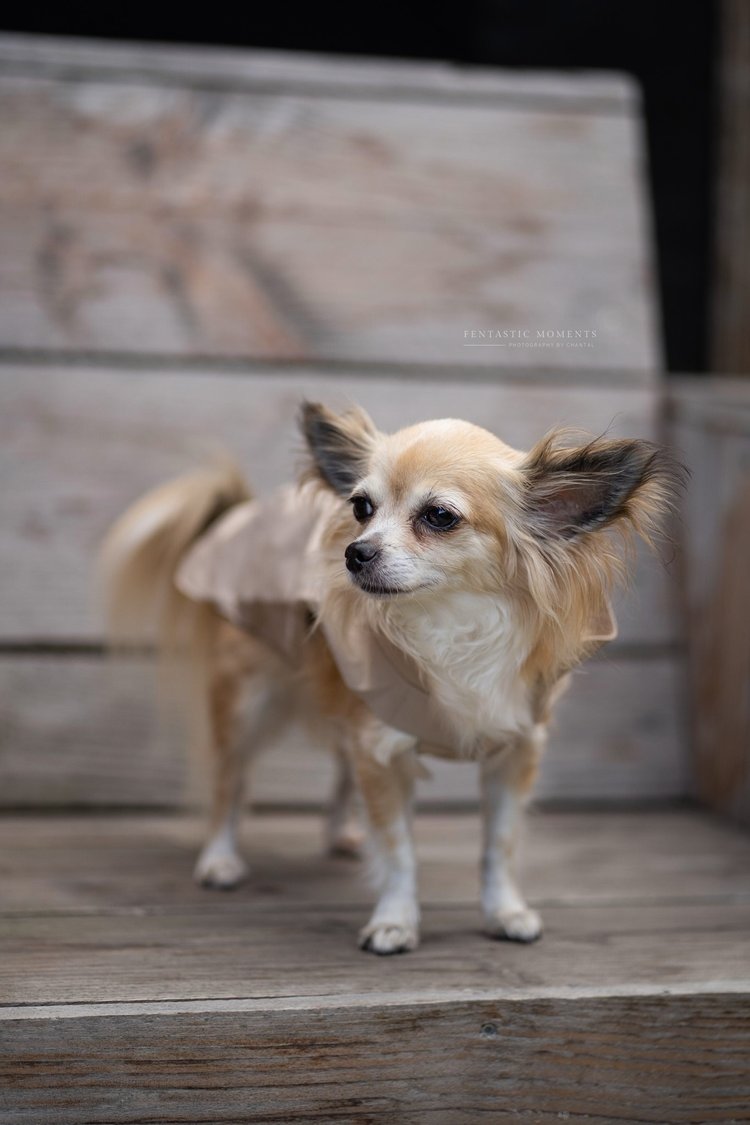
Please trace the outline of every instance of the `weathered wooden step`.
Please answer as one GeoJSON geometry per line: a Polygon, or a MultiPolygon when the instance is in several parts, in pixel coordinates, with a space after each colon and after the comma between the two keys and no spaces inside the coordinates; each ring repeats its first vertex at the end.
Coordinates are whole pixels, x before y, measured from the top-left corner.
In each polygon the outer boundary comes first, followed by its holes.
{"type": "Polygon", "coordinates": [[[13,1122],[355,1121],[462,1122],[511,1119],[690,1122],[748,1120],[750,1100],[750,838],[688,810],[638,814],[540,814],[533,817],[527,842],[527,888],[548,924],[543,942],[529,948],[484,938],[475,905],[477,824],[473,816],[427,816],[418,821],[424,909],[424,944],[410,956],[382,960],[358,952],[353,941],[369,899],[358,864],[320,856],[320,823],[311,816],[261,816],[246,826],[246,847],[254,865],[250,882],[230,896],[194,888],[189,873],[201,830],[197,820],[177,817],[6,817],[0,826],[4,899],[0,920],[5,951],[0,967],[0,1113],[13,1122]]]}

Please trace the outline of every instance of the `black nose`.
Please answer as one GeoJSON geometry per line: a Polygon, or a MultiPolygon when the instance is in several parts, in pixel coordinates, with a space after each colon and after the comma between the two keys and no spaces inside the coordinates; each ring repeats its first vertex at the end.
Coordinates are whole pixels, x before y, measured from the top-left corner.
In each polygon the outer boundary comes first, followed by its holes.
{"type": "Polygon", "coordinates": [[[379,549],[370,543],[363,541],[358,541],[350,544],[346,549],[345,556],[347,569],[354,573],[360,571],[377,557],[379,553],[379,549]]]}

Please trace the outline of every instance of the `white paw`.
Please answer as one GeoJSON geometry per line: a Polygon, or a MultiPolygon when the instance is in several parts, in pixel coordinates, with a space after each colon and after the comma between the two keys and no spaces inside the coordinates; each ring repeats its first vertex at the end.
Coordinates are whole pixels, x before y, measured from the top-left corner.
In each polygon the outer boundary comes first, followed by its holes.
{"type": "Polygon", "coordinates": [[[542,923],[540,915],[526,906],[525,908],[509,911],[500,911],[487,918],[486,926],[488,933],[497,938],[527,943],[532,942],[539,938],[542,932],[542,923]]]}
{"type": "Polygon", "coordinates": [[[397,923],[380,922],[376,923],[370,923],[359,933],[359,948],[381,955],[394,954],[413,950],[417,948],[419,937],[416,927],[397,923]]]}
{"type": "Polygon", "coordinates": [[[350,824],[343,826],[331,834],[328,841],[328,851],[330,855],[351,858],[361,858],[364,842],[364,834],[357,825],[350,824]]]}
{"type": "Polygon", "coordinates": [[[230,889],[236,886],[248,876],[250,869],[240,855],[233,851],[212,848],[209,844],[204,850],[199,857],[194,870],[194,877],[196,881],[205,886],[221,889],[230,889]]]}

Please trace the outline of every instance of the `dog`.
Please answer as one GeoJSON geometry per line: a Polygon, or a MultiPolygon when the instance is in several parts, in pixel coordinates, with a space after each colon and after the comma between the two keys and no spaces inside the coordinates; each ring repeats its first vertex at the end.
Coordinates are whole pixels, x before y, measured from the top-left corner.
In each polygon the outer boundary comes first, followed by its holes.
{"type": "Polygon", "coordinates": [[[633,532],[649,542],[683,482],[683,469],[666,450],[646,441],[573,436],[567,431],[553,430],[526,453],[512,448],[484,428],[456,419],[429,421],[386,435],[358,407],[338,414],[318,404],[304,403],[300,418],[308,462],[299,483],[259,502],[235,468],[222,464],[170,482],[141,499],[111,528],[102,555],[113,631],[118,637],[132,635],[143,621],[157,621],[160,647],[180,659],[185,711],[204,706],[215,765],[211,834],[196,864],[196,877],[208,886],[232,887],[248,873],[236,843],[246,754],[237,744],[233,728],[242,691],[249,695],[249,749],[257,748],[290,714],[305,714],[336,753],[338,773],[327,833],[332,850],[357,850],[356,794],[364,806],[379,893],[372,915],[358,937],[361,949],[388,955],[417,948],[420,922],[410,805],[421,753],[476,760],[480,772],[482,821],[481,906],[489,935],[529,943],[542,934],[541,917],[525,902],[515,871],[519,827],[545,745],[551,712],[573,669],[615,633],[608,593],[626,569],[627,543],[633,532]]]}

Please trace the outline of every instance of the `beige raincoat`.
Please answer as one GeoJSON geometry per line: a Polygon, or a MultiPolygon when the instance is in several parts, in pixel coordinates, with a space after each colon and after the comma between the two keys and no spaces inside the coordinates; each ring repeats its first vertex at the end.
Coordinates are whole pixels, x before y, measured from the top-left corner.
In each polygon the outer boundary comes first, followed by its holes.
{"type": "MultiPolygon", "coordinates": [[[[212,525],[185,556],[175,578],[178,589],[192,599],[211,603],[223,617],[265,642],[293,665],[300,664],[302,651],[322,597],[321,542],[325,524],[342,501],[332,494],[287,485],[268,498],[238,504],[212,525]]],[[[456,740],[434,697],[425,689],[414,661],[377,633],[360,625],[350,632],[319,623],[345,683],[387,725],[417,738],[425,749],[437,754],[454,753],[456,740]]],[[[617,632],[609,608],[600,620],[592,623],[591,640],[607,641],[617,632]]]]}

